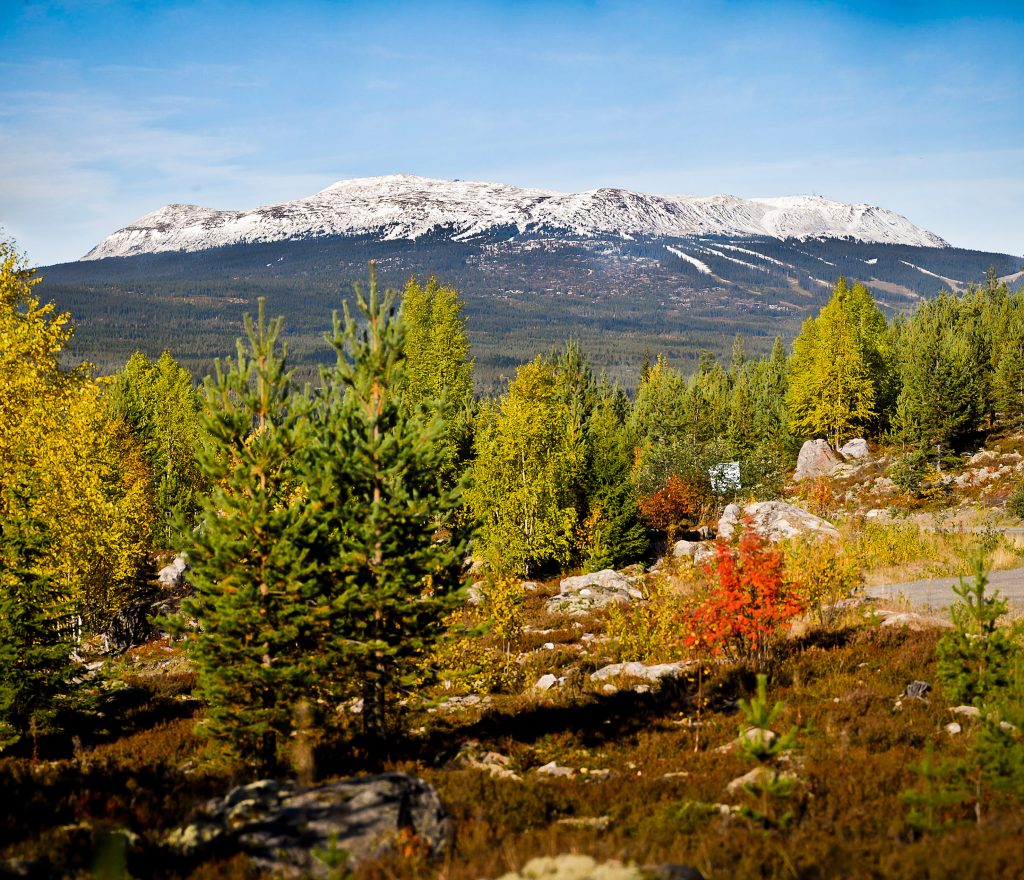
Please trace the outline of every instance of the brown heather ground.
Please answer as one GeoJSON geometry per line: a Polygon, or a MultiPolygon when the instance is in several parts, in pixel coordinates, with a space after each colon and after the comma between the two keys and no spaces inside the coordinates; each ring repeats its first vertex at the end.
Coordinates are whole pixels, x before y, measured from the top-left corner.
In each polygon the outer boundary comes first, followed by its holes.
{"type": "MultiPolygon", "coordinates": [[[[687,682],[647,694],[625,689],[609,696],[588,687],[497,698],[482,712],[458,716],[414,711],[409,729],[421,729],[386,758],[370,759],[350,749],[321,750],[317,767],[322,778],[392,768],[421,775],[437,786],[456,823],[456,846],[444,861],[397,857],[361,867],[358,876],[375,880],[436,877],[458,880],[499,876],[535,856],[572,852],[644,864],[673,862],[696,865],[707,878],[1021,877],[1024,809],[1018,801],[993,804],[981,826],[966,821],[943,834],[918,838],[907,830],[902,792],[918,783],[911,769],[931,742],[939,757],[962,755],[969,737],[951,737],[942,730],[950,715],[940,696],[893,711],[894,701],[911,679],[934,681],[936,632],[886,629],[869,624],[789,643],[770,685],[769,695],[788,704],[775,729],[806,728],[794,765],[807,786],[795,821],[786,832],[765,833],[741,818],[719,815],[706,805],[745,801],[724,793],[725,784],[751,767],[741,756],[715,750],[736,736],[739,718],[731,701],[751,691],[754,676],[742,670],[718,666],[707,685],[710,703],[696,729],[693,686],[687,682]],[[448,768],[447,761],[468,740],[509,757],[519,780],[493,778],[486,770],[448,768]],[[569,779],[542,777],[534,769],[552,760],[578,771],[569,779]],[[572,827],[559,819],[608,816],[607,830],[572,827]]],[[[127,866],[134,877],[259,877],[239,856],[197,865],[177,862],[159,847],[162,837],[204,799],[246,779],[208,761],[191,727],[199,708],[189,697],[192,679],[183,671],[146,675],[147,664],[169,655],[159,644],[134,652],[139,668],[124,663],[129,686],[105,712],[117,735],[83,731],[84,752],[34,765],[24,756],[0,760],[0,845],[4,859],[47,859],[60,875],[90,877],[104,829],[125,828],[138,835],[127,866]]]]}

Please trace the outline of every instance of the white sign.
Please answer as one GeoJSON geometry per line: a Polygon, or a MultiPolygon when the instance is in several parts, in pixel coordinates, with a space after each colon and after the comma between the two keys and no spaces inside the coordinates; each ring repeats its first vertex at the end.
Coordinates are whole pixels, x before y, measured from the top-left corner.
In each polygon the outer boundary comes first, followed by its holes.
{"type": "Polygon", "coordinates": [[[710,479],[713,492],[717,495],[724,495],[737,490],[741,488],[740,466],[738,462],[727,462],[712,466],[709,470],[710,479]]]}

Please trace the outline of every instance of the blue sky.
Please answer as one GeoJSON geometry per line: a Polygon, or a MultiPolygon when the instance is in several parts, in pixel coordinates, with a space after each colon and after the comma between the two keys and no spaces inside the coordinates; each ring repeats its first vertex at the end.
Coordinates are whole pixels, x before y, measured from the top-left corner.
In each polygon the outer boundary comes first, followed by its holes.
{"type": "Polygon", "coordinates": [[[0,225],[37,264],[76,259],[109,232],[170,201],[240,209],[308,195],[341,178],[403,172],[570,190],[617,185],[648,192],[756,196],[808,193],[889,207],[961,246],[1024,254],[1024,3],[486,2],[136,2],[0,0],[0,225]]]}

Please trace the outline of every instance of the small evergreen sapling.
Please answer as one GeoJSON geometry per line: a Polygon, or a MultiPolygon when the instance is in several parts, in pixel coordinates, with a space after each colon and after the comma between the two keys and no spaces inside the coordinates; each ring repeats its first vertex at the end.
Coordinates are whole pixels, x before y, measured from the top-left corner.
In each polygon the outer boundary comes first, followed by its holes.
{"type": "Polygon", "coordinates": [[[999,621],[1008,611],[1007,602],[997,594],[991,595],[987,592],[988,578],[982,557],[975,560],[975,576],[969,583],[963,579],[952,589],[960,599],[949,609],[954,630],[943,637],[938,644],[938,674],[945,695],[952,703],[976,705],[981,710],[988,701],[1010,683],[1016,647],[1007,629],[999,626],[999,621]]]}
{"type": "Polygon", "coordinates": [[[1024,778],[1024,658],[1019,646],[1020,632],[998,624],[1008,605],[998,594],[989,595],[983,556],[975,562],[975,576],[970,583],[963,580],[953,589],[961,599],[950,608],[954,629],[940,640],[937,648],[939,678],[943,691],[953,704],[970,703],[981,711],[968,754],[961,758],[936,762],[930,753],[915,770],[921,781],[917,789],[905,792],[903,798],[912,805],[906,824],[917,832],[939,832],[972,809],[976,823],[981,823],[992,800],[1000,794],[1018,798],[1024,778]]]}
{"type": "Polygon", "coordinates": [[[935,758],[933,745],[928,743],[925,756],[919,764],[911,766],[911,770],[919,779],[919,787],[902,792],[902,799],[911,806],[906,819],[907,827],[918,833],[935,833],[940,832],[956,824],[955,816],[961,812],[968,793],[956,762],[947,761],[941,762],[935,758]]]}
{"type": "Polygon", "coordinates": [[[738,704],[746,722],[740,729],[739,747],[746,757],[757,763],[757,773],[754,780],[744,784],[744,791],[757,802],[756,806],[744,806],[741,814],[765,828],[785,828],[795,817],[792,809],[782,809],[782,805],[794,798],[797,784],[796,778],[790,773],[780,771],[777,764],[796,747],[799,729],[795,726],[780,736],[770,729],[785,709],[785,704],[779,700],[770,705],[767,698],[767,676],[761,673],[757,677],[757,694],[748,701],[741,699],[738,704]]]}

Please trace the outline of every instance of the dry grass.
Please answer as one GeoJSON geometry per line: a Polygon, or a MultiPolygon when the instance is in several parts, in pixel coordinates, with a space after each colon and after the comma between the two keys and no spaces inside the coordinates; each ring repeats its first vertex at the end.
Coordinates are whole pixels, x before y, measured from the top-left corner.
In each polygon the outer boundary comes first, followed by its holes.
{"type": "Polygon", "coordinates": [[[959,527],[950,529],[940,520],[904,519],[887,522],[866,521],[857,516],[836,522],[841,534],[841,544],[844,553],[856,559],[867,586],[897,583],[935,577],[969,575],[973,570],[973,560],[979,552],[985,552],[989,570],[1002,570],[1024,566],[1024,540],[1022,536],[1002,533],[996,529],[975,530],[959,527]]]}

